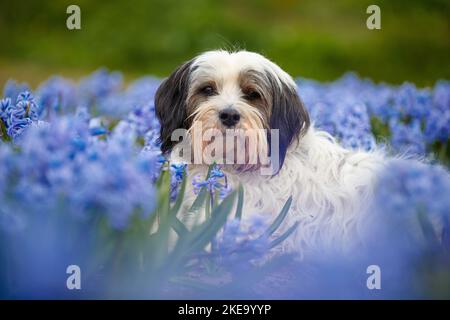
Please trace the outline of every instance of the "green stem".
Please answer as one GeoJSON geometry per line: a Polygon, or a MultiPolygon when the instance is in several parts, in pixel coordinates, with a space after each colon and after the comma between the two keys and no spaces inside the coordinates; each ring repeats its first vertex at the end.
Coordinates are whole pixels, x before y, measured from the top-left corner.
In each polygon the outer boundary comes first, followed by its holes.
{"type": "Polygon", "coordinates": [[[6,126],[3,121],[4,120],[0,119],[0,136],[2,140],[6,142],[11,140],[8,134],[7,133],[6,126]]]}
{"type": "Polygon", "coordinates": [[[448,142],[446,143],[442,143],[439,150],[438,157],[440,162],[443,163],[447,163],[448,159],[446,159],[447,153],[447,148],[448,142]]]}

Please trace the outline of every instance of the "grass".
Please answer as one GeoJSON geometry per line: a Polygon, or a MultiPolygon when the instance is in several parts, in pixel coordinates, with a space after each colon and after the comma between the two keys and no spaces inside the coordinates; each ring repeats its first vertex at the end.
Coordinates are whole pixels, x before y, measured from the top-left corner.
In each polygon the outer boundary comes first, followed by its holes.
{"type": "Polygon", "coordinates": [[[193,0],[189,1],[159,0],[148,1],[138,0],[131,6],[115,0],[104,3],[80,0],[82,30],[70,31],[65,27],[66,7],[72,2],[65,0],[56,2],[48,1],[2,2],[0,6],[0,37],[5,40],[0,49],[0,85],[10,78],[29,81],[33,86],[54,73],[76,78],[102,66],[124,72],[127,78],[133,78],[148,74],[165,77],[180,63],[205,50],[219,48],[244,48],[265,54],[294,76],[300,76],[322,80],[332,80],[352,69],[362,76],[392,83],[412,81],[421,86],[431,85],[439,78],[450,78],[450,62],[448,58],[450,51],[449,4],[446,0],[414,1],[397,0],[393,1],[380,0],[376,3],[381,7],[382,30],[371,31],[366,28],[365,23],[368,16],[365,11],[372,2],[368,0],[312,1],[273,0],[221,1],[193,0]]]}

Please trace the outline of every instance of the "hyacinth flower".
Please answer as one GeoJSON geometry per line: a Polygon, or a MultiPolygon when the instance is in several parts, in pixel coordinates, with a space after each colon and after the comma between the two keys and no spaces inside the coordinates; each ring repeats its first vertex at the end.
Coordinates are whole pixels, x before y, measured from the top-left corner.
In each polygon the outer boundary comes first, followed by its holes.
{"type": "Polygon", "coordinates": [[[361,149],[367,151],[371,150],[375,148],[375,139],[371,131],[371,126],[367,110],[364,105],[356,104],[349,104],[344,107],[340,108],[336,115],[336,134],[344,146],[353,149],[361,149]]]}
{"type": "Polygon", "coordinates": [[[30,92],[26,91],[19,94],[15,105],[12,104],[10,99],[2,100],[2,109],[4,108],[3,114],[6,119],[6,125],[7,133],[11,138],[15,138],[19,136],[32,122],[38,120],[39,114],[39,106],[35,103],[33,95],[30,92]]]}
{"type": "MultiPolygon", "coordinates": [[[[429,297],[406,284],[422,277],[415,272],[421,261],[430,265],[425,275],[437,283],[445,282],[439,275],[446,275],[444,248],[450,248],[448,185],[448,171],[443,167],[403,162],[391,165],[380,178],[376,203],[382,207],[366,221],[368,244],[348,254],[318,250],[300,263],[285,255],[273,259],[267,267],[258,264],[271,249],[281,243],[283,237],[273,238],[275,228],[257,220],[241,221],[243,198],[242,188],[232,192],[220,167],[212,167],[207,177],[195,178],[197,197],[189,211],[194,213],[200,207],[210,208],[209,220],[190,231],[175,217],[180,213],[186,182],[183,165],[170,167],[159,150],[159,125],[155,114],[153,99],[159,80],[146,78],[137,80],[123,91],[115,74],[100,72],[82,81],[74,98],[63,79],[52,80],[39,87],[34,99],[29,95],[19,95],[27,89],[8,81],[0,110],[4,130],[3,139],[8,138],[9,110],[14,110],[14,121],[44,119],[48,122],[38,126],[23,125],[28,128],[17,134],[14,143],[0,143],[0,233],[8,239],[0,244],[23,264],[12,270],[11,279],[23,279],[12,291],[40,298],[45,291],[52,297],[71,293],[56,291],[65,280],[57,277],[72,260],[87,266],[85,285],[104,289],[107,285],[97,279],[105,279],[117,292],[85,293],[88,297],[131,297],[125,293],[140,291],[142,298],[162,296],[150,290],[161,288],[161,280],[176,277],[180,286],[206,286],[204,265],[217,265],[233,275],[232,282],[222,287],[214,286],[203,292],[206,297],[245,297],[324,298],[429,297]],[[365,267],[378,261],[383,269],[383,282],[393,284],[379,293],[369,292],[365,285],[365,267]],[[180,237],[173,251],[168,250],[167,231],[173,229],[180,237]],[[21,274],[31,263],[41,275],[40,279],[21,274]],[[97,110],[102,116],[92,118],[87,109],[97,110]],[[200,279],[188,279],[194,268],[200,279]],[[269,284],[261,289],[269,270],[269,284]],[[259,296],[248,288],[261,288],[259,296]],[[18,235],[25,241],[19,244],[13,235],[18,235]],[[214,249],[210,252],[203,251],[210,243],[214,249]],[[150,226],[156,226],[156,233],[149,234],[150,226]],[[49,117],[49,108],[58,110],[49,117]],[[283,296],[273,296],[279,288],[283,296]],[[210,203],[211,195],[219,201],[210,203]],[[87,108],[73,109],[78,104],[87,108]]],[[[337,137],[345,147],[371,150],[374,145],[374,135],[390,138],[396,150],[413,149],[422,156],[448,146],[450,98],[450,83],[442,80],[431,89],[421,90],[410,84],[399,86],[377,84],[350,74],[330,83],[305,80],[299,81],[299,92],[316,126],[337,137]],[[374,117],[380,122],[382,131],[372,125],[374,117]]],[[[439,159],[448,162],[449,155],[444,152],[439,159]]],[[[187,297],[194,297],[201,292],[193,290],[187,297]]],[[[0,293],[4,286],[8,283],[0,281],[0,293]]],[[[5,270],[0,267],[0,280],[5,270]]]]}
{"type": "MultiPolygon", "coordinates": [[[[225,199],[212,209],[211,213],[204,223],[189,230],[175,217],[173,226],[179,237],[177,244],[174,249],[173,256],[177,256],[182,252],[192,252],[191,256],[198,263],[193,265],[193,270],[188,274],[182,274],[173,280],[178,284],[203,288],[199,293],[192,293],[196,296],[206,296],[229,297],[238,292],[246,292],[274,270],[270,268],[260,268],[270,251],[279,245],[297,229],[298,223],[292,225],[282,232],[278,231],[288,213],[292,202],[292,197],[289,198],[274,220],[270,224],[258,215],[254,215],[243,224],[241,220],[243,216],[244,190],[242,185],[236,190],[231,192],[225,199]],[[233,278],[231,283],[224,285],[224,274],[231,272],[233,278]],[[211,242],[211,252],[195,250],[203,247],[211,242]],[[208,277],[217,278],[213,281],[209,280],[206,284],[203,276],[205,268],[208,277]],[[237,202],[234,208],[234,202],[237,194],[237,202]]],[[[188,211],[194,213],[199,209],[207,205],[207,199],[201,191],[188,211]]],[[[173,215],[179,209],[184,195],[180,193],[173,207],[173,215]]],[[[174,259],[169,264],[177,264],[179,260],[174,259]]],[[[212,172],[213,166],[208,171],[212,172]]],[[[220,175],[220,171],[215,172],[220,175]]]]}
{"type": "Polygon", "coordinates": [[[103,135],[107,133],[107,129],[105,127],[102,123],[102,119],[98,118],[91,118],[89,124],[89,131],[92,136],[96,136],[103,135]]]}
{"type": "Polygon", "coordinates": [[[425,141],[431,150],[436,153],[436,158],[445,164],[449,164],[450,162],[450,107],[446,110],[440,110],[436,108],[432,109],[426,121],[424,132],[423,132],[425,141]]]}
{"type": "Polygon", "coordinates": [[[40,107],[40,117],[50,116],[54,113],[59,113],[73,111],[77,105],[76,86],[70,81],[58,76],[55,76],[43,83],[37,90],[36,95],[38,103],[40,107]]]}
{"type": "Polygon", "coordinates": [[[433,143],[437,141],[444,143],[448,142],[450,134],[450,108],[443,112],[436,109],[431,110],[430,114],[427,119],[425,128],[424,133],[427,143],[433,143]]]}
{"type": "Polygon", "coordinates": [[[212,208],[216,205],[219,200],[224,198],[231,192],[231,188],[228,184],[226,176],[223,172],[218,165],[214,164],[210,168],[207,175],[207,179],[203,179],[199,176],[195,176],[192,181],[192,186],[193,184],[195,194],[199,194],[204,189],[207,193],[210,201],[206,209],[206,214],[209,215],[210,208],[212,208]],[[218,197],[215,196],[218,195],[218,197]]]}
{"type": "Polygon", "coordinates": [[[215,242],[213,256],[218,260],[218,264],[226,268],[235,274],[244,271],[248,271],[252,263],[256,261],[261,260],[270,249],[270,241],[266,231],[269,225],[261,216],[255,215],[250,220],[244,227],[239,219],[234,219],[228,222],[225,226],[222,233],[216,237],[215,242]]]}
{"type": "MultiPolygon", "coordinates": [[[[372,239],[371,243],[380,245],[379,249],[384,251],[383,256],[391,259],[390,263],[396,262],[401,270],[400,274],[413,274],[409,281],[416,281],[419,269],[421,274],[426,280],[422,285],[426,286],[435,286],[443,281],[447,283],[450,279],[450,241],[449,237],[450,225],[450,199],[448,195],[450,191],[450,175],[447,169],[439,165],[430,165],[416,161],[394,160],[387,166],[380,178],[374,201],[375,208],[371,217],[372,222],[370,224],[372,239]]],[[[448,287],[440,294],[448,294],[448,287]]],[[[437,289],[429,287],[430,291],[437,289]]]]}
{"type": "Polygon", "coordinates": [[[414,85],[409,83],[405,83],[399,87],[398,91],[394,97],[393,105],[399,112],[401,117],[408,122],[409,119],[420,120],[424,119],[427,115],[429,111],[431,104],[431,94],[426,90],[418,90],[414,85]]]}
{"type": "Polygon", "coordinates": [[[155,131],[159,131],[159,123],[156,116],[154,104],[153,102],[150,102],[134,107],[130,112],[127,117],[127,121],[133,125],[139,136],[143,137],[148,132],[151,130],[155,131]]]}
{"type": "MultiPolygon", "coordinates": [[[[118,91],[116,90],[107,95],[103,98],[99,99],[98,108],[99,112],[108,116],[121,118],[127,115],[130,115],[134,109],[145,109],[149,106],[148,110],[152,111],[154,95],[159,85],[160,81],[154,78],[146,77],[135,81],[128,86],[125,91],[118,91]]],[[[156,117],[143,118],[133,117],[143,123],[145,123],[145,119],[151,123],[155,123],[156,117]]],[[[142,111],[147,112],[147,109],[142,111]]]]}
{"type": "Polygon", "coordinates": [[[26,91],[30,91],[28,84],[24,83],[19,83],[13,80],[8,80],[4,86],[3,95],[6,98],[10,98],[12,103],[14,104],[17,102],[19,94],[26,91]]]}
{"type": "Polygon", "coordinates": [[[187,175],[187,164],[181,163],[173,163],[168,167],[170,168],[171,176],[171,181],[170,185],[171,191],[170,197],[171,201],[174,201],[178,195],[179,187],[181,184],[185,175],[187,175]]]}
{"type": "Polygon", "coordinates": [[[397,151],[411,155],[422,156],[426,153],[426,147],[425,142],[420,123],[417,119],[408,124],[405,124],[400,122],[392,121],[389,125],[392,134],[391,143],[392,145],[397,151]]]}
{"type": "Polygon", "coordinates": [[[122,87],[123,83],[123,78],[121,73],[117,72],[109,72],[105,69],[99,69],[89,76],[81,80],[79,84],[78,89],[80,99],[80,103],[87,106],[90,109],[94,109],[103,103],[102,102],[110,96],[120,91],[122,87]]]}

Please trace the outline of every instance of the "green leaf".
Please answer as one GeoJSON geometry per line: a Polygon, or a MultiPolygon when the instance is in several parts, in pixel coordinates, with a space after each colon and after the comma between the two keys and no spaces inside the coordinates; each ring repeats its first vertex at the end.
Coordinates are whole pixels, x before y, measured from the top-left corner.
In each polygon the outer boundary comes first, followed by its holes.
{"type": "Polygon", "coordinates": [[[275,239],[270,243],[269,248],[272,248],[276,246],[282,242],[290,236],[295,230],[298,226],[299,222],[298,221],[293,225],[285,232],[279,237],[275,239]]]}
{"type": "Polygon", "coordinates": [[[6,142],[11,140],[8,134],[7,133],[6,127],[1,119],[0,120],[0,138],[4,141],[6,142]]]}
{"type": "Polygon", "coordinates": [[[202,208],[204,204],[207,197],[208,193],[205,187],[202,187],[199,193],[194,201],[192,205],[189,209],[188,212],[192,213],[197,212],[202,208]]]}
{"type": "Polygon", "coordinates": [[[211,217],[211,203],[212,197],[210,193],[208,193],[206,198],[205,209],[205,216],[206,220],[209,220],[211,217]]]}
{"type": "Polygon", "coordinates": [[[237,220],[241,220],[244,201],[244,190],[242,184],[239,184],[238,191],[238,197],[237,206],[235,214],[235,217],[237,220]]]}
{"type": "Polygon", "coordinates": [[[175,277],[169,280],[172,283],[183,286],[188,287],[199,290],[205,290],[203,291],[210,290],[217,290],[218,286],[219,285],[216,285],[205,283],[195,279],[184,277],[175,277]]]}
{"type": "Polygon", "coordinates": [[[184,170],[183,175],[182,182],[174,205],[173,206],[170,210],[170,215],[172,216],[176,216],[176,215],[180,209],[183,201],[186,188],[186,182],[187,180],[185,171],[184,170]]]}
{"type": "Polygon", "coordinates": [[[419,210],[418,215],[418,220],[422,230],[424,237],[429,244],[434,245],[438,245],[439,241],[438,239],[439,239],[432,224],[427,215],[423,210],[419,210]]]}
{"type": "MultiPolygon", "coordinates": [[[[191,213],[198,212],[203,206],[207,198],[208,194],[206,187],[202,187],[199,192],[191,207],[189,208],[188,212],[191,213]]],[[[207,175],[206,177],[208,178],[212,169],[213,165],[210,165],[208,169],[207,175]]]]}
{"type": "Polygon", "coordinates": [[[172,227],[177,234],[180,238],[186,237],[189,233],[189,231],[183,223],[176,217],[174,217],[172,223],[172,227]]]}
{"type": "Polygon", "coordinates": [[[194,238],[191,242],[190,246],[193,251],[201,249],[208,244],[223,226],[227,220],[227,218],[231,211],[235,200],[236,192],[233,192],[225,198],[213,211],[211,219],[196,229],[194,234],[194,238]]]}
{"type": "Polygon", "coordinates": [[[273,234],[279,227],[285,218],[286,217],[291,205],[292,201],[292,196],[290,196],[283,207],[279,214],[272,224],[266,231],[264,235],[265,236],[269,236],[273,234]]]}

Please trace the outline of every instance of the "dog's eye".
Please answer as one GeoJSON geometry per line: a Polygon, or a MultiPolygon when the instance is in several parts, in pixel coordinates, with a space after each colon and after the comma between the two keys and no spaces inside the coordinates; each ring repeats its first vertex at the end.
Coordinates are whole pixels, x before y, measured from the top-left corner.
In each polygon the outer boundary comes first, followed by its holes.
{"type": "Polygon", "coordinates": [[[208,85],[203,87],[199,90],[202,94],[203,94],[207,96],[210,96],[215,94],[215,90],[214,90],[213,86],[208,85]]]}
{"type": "Polygon", "coordinates": [[[245,98],[248,100],[253,101],[251,100],[256,100],[262,97],[261,96],[257,91],[255,91],[252,90],[245,93],[245,98]]]}

